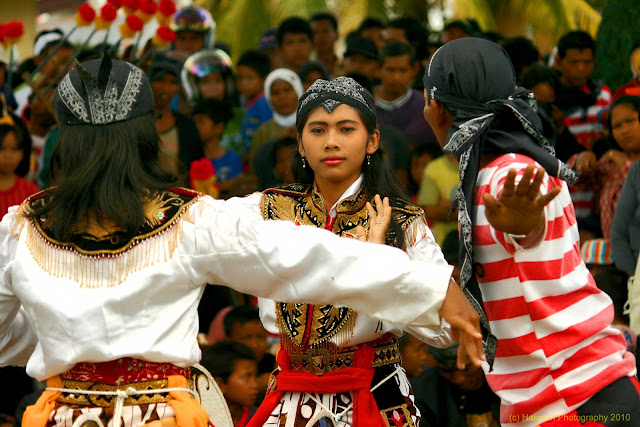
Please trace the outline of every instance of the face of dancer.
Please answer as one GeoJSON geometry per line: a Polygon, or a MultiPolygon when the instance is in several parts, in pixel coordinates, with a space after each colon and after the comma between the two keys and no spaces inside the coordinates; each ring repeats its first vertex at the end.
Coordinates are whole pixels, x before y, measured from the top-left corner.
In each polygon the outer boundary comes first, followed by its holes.
{"type": "Polygon", "coordinates": [[[345,190],[359,177],[366,154],[372,155],[378,149],[379,131],[375,130],[370,136],[365,125],[357,110],[345,104],[341,104],[330,113],[320,106],[312,111],[305,124],[302,133],[298,138],[300,154],[305,157],[309,167],[314,171],[315,179],[320,189],[327,188],[339,188],[345,190]]]}

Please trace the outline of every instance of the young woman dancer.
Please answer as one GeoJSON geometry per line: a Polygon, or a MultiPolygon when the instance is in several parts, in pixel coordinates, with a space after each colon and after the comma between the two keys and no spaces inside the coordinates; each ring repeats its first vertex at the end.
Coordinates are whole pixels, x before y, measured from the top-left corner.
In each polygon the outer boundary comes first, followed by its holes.
{"type": "MultiPolygon", "coordinates": [[[[273,189],[251,196],[259,205],[262,216],[269,220],[284,220],[325,229],[345,238],[362,239],[368,232],[369,240],[403,249],[410,257],[444,265],[445,260],[428,227],[422,210],[408,201],[396,184],[395,175],[379,146],[380,133],[376,128],[375,106],[371,94],[350,78],[341,77],[330,81],[318,80],[302,95],[298,106],[296,123],[299,153],[294,160],[294,174],[299,183],[273,189]],[[388,231],[379,229],[379,222],[389,221],[388,231]]],[[[255,426],[312,426],[317,425],[366,426],[417,425],[419,414],[413,404],[409,382],[402,367],[396,337],[401,335],[403,329],[438,347],[446,347],[452,343],[449,325],[434,316],[431,329],[406,327],[368,317],[354,308],[329,305],[293,304],[260,299],[261,318],[269,331],[281,335],[281,345],[277,358],[279,369],[273,387],[251,422],[255,426]]],[[[371,291],[363,286],[361,296],[364,301],[371,296],[371,291]]],[[[407,309],[399,304],[398,311],[407,309]]]]}

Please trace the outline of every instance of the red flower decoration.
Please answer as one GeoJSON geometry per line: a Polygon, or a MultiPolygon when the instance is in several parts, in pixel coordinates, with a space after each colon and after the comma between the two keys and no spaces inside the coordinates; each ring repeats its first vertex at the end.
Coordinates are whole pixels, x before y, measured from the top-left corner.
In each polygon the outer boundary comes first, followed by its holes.
{"type": "Polygon", "coordinates": [[[83,21],[90,23],[95,19],[96,13],[92,7],[87,3],[85,3],[79,7],[78,12],[79,16],[81,17],[83,21]]]}
{"type": "Polygon", "coordinates": [[[22,22],[16,21],[12,21],[2,26],[2,37],[11,39],[16,38],[21,38],[24,33],[24,27],[22,22]]]}
{"type": "Polygon", "coordinates": [[[116,10],[122,7],[122,0],[107,0],[107,4],[108,4],[116,8],[116,10]]]}
{"type": "Polygon", "coordinates": [[[191,180],[205,180],[215,175],[215,171],[212,162],[207,158],[203,158],[199,160],[192,161],[189,173],[191,180]]]}
{"type": "Polygon", "coordinates": [[[176,33],[172,30],[166,25],[161,25],[157,30],[155,35],[152,39],[152,42],[156,45],[161,48],[165,48],[172,42],[176,39],[176,33]]]}
{"type": "Polygon", "coordinates": [[[137,10],[139,8],[140,4],[140,0],[122,0],[122,5],[128,12],[132,12],[137,10]]]}
{"type": "Polygon", "coordinates": [[[108,3],[101,8],[100,15],[103,20],[107,22],[112,22],[116,19],[117,15],[117,7],[112,4],[108,3]]]}
{"type": "Polygon", "coordinates": [[[0,45],[1,43],[4,47],[5,42],[4,41],[3,30],[4,24],[0,22],[0,45]]]}
{"type": "Polygon", "coordinates": [[[143,27],[144,23],[142,19],[136,15],[131,15],[126,18],[126,23],[131,30],[137,32],[141,31],[143,27]]]}
{"type": "Polygon", "coordinates": [[[158,7],[159,12],[166,16],[170,16],[174,14],[175,13],[177,9],[175,4],[173,0],[160,0],[159,5],[159,9],[158,7]]]}
{"type": "Polygon", "coordinates": [[[156,4],[154,0],[142,0],[139,6],[139,10],[146,15],[154,15],[158,9],[158,5],[156,4]]]}
{"type": "Polygon", "coordinates": [[[12,21],[8,23],[0,26],[0,41],[4,47],[8,48],[10,46],[18,42],[24,33],[24,27],[22,23],[18,21],[12,21]]]}
{"type": "Polygon", "coordinates": [[[171,42],[175,41],[176,37],[176,32],[171,29],[167,26],[160,26],[157,30],[156,35],[161,39],[166,41],[171,42]]]}

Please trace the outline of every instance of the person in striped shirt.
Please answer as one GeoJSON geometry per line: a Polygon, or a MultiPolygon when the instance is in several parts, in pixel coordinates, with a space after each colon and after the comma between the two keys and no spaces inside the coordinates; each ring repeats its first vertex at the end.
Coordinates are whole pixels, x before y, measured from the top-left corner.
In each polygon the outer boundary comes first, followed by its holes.
{"type": "Polygon", "coordinates": [[[488,383],[501,399],[500,423],[505,427],[562,426],[619,426],[640,425],[640,385],[636,379],[635,357],[627,351],[621,332],[611,326],[614,312],[611,299],[599,290],[580,257],[577,222],[566,183],[576,181],[576,174],[555,157],[553,148],[541,133],[541,123],[535,111],[535,97],[527,90],[516,86],[514,69],[503,48],[485,39],[467,38],[448,43],[435,53],[425,74],[425,116],[445,151],[455,154],[460,163],[461,181],[455,201],[459,207],[461,285],[479,310],[484,328],[487,362],[484,367],[488,383]]]}

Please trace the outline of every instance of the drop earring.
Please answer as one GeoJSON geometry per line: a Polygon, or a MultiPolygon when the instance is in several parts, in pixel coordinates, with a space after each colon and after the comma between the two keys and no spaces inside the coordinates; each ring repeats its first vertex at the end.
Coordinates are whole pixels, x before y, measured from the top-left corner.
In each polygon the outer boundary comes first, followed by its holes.
{"type": "Polygon", "coordinates": [[[306,168],[306,158],[304,157],[301,158],[302,163],[302,167],[305,168],[306,168]]]}
{"type": "Polygon", "coordinates": [[[370,165],[371,163],[371,159],[370,155],[367,154],[366,156],[367,160],[367,165],[370,165]]]}

